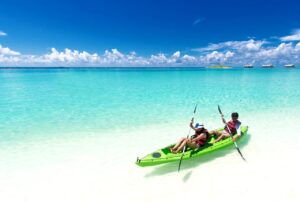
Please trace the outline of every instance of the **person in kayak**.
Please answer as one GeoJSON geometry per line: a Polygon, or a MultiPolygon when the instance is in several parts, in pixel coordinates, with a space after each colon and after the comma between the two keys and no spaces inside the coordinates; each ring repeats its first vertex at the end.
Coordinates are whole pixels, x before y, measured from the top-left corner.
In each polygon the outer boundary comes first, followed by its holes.
{"type": "Polygon", "coordinates": [[[227,125],[227,126],[224,127],[224,130],[220,131],[214,130],[209,132],[210,135],[216,135],[217,137],[217,139],[213,142],[215,143],[219,141],[228,137],[230,137],[230,132],[234,135],[237,134],[237,136],[233,138],[233,141],[237,140],[235,139],[241,136],[240,129],[241,123],[238,119],[239,116],[237,112],[233,112],[231,115],[232,118],[233,119],[228,122],[226,124],[226,122],[223,115],[222,116],[223,123],[227,125]],[[230,131],[228,130],[229,127],[230,131]],[[228,125],[228,128],[227,127],[228,125]]]}
{"type": "Polygon", "coordinates": [[[191,130],[192,128],[195,132],[195,134],[190,137],[192,138],[181,138],[177,144],[174,147],[170,148],[171,152],[173,153],[177,153],[183,149],[185,145],[193,149],[196,149],[202,146],[207,142],[209,135],[208,130],[203,127],[205,126],[201,123],[197,123],[194,128],[193,123],[194,120],[192,119],[190,124],[191,130]]]}

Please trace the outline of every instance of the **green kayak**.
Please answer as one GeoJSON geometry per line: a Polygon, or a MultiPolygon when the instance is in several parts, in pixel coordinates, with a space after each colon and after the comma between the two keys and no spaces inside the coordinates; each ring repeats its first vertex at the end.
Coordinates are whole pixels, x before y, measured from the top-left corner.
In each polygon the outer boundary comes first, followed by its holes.
{"type": "MultiPolygon", "coordinates": [[[[152,166],[166,163],[170,162],[179,161],[181,157],[182,153],[174,154],[170,151],[170,147],[174,146],[174,144],[155,151],[140,159],[138,158],[136,162],[136,164],[142,167],[148,166],[152,166]]],[[[188,148],[185,152],[182,160],[184,160],[198,157],[203,155],[223,148],[230,145],[233,145],[233,142],[231,138],[227,138],[218,142],[214,144],[213,143],[213,142],[215,138],[211,137],[207,144],[202,147],[198,149],[193,150],[188,148]]],[[[248,130],[248,126],[241,126],[241,131],[242,135],[238,140],[246,136],[248,130]]],[[[224,130],[223,128],[218,130],[220,131],[224,130]]]]}

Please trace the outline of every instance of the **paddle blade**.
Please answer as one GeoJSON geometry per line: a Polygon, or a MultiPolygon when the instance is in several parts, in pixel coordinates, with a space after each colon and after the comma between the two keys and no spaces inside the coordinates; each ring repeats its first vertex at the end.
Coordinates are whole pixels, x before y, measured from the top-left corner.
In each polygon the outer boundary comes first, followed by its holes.
{"type": "Polygon", "coordinates": [[[222,113],[222,112],[219,105],[218,106],[218,110],[221,115],[222,113]]]}
{"type": "Polygon", "coordinates": [[[237,146],[237,149],[240,155],[245,162],[246,160],[242,154],[239,148],[237,146]]]}
{"type": "Polygon", "coordinates": [[[186,149],[186,144],[183,149],[183,151],[179,162],[178,171],[179,173],[181,165],[184,154],[186,149]]]}
{"type": "Polygon", "coordinates": [[[179,164],[178,169],[178,173],[180,170],[182,160],[181,158],[179,164]]]}
{"type": "Polygon", "coordinates": [[[197,105],[197,103],[194,109],[194,115],[196,113],[197,105]]]}

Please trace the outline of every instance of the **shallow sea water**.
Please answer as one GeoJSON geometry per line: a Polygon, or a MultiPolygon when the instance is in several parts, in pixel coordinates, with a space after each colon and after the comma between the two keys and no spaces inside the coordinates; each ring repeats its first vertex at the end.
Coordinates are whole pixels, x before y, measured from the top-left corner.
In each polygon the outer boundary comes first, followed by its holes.
{"type": "Polygon", "coordinates": [[[299,178],[299,167],[300,95],[300,69],[240,69],[216,70],[199,68],[179,69],[129,69],[115,68],[113,69],[17,69],[0,69],[0,201],[52,202],[81,201],[114,201],[118,200],[135,201],[179,201],[200,199],[204,201],[251,201],[255,200],[270,201],[299,201],[300,195],[297,189],[299,178]],[[223,126],[216,107],[219,103],[228,120],[232,111],[238,111],[243,124],[249,126],[249,136],[238,142],[247,161],[243,162],[233,146],[206,156],[182,162],[181,172],[177,173],[177,162],[154,167],[140,168],[134,164],[136,158],[169,144],[186,135],[195,103],[199,103],[195,121],[202,121],[209,130],[223,126]]]}

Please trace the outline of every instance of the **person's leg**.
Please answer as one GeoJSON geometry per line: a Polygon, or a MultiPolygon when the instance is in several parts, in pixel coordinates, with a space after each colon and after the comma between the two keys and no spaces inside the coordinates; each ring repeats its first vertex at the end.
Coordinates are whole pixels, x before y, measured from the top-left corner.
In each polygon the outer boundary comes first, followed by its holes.
{"type": "Polygon", "coordinates": [[[169,149],[173,152],[175,152],[182,143],[186,138],[182,138],[176,143],[177,144],[173,147],[169,149]]]}
{"type": "Polygon", "coordinates": [[[216,130],[213,130],[208,133],[211,135],[216,135],[218,137],[222,135],[222,133],[221,132],[216,130]]]}
{"type": "Polygon", "coordinates": [[[223,130],[222,133],[223,138],[231,137],[230,136],[230,134],[225,130],[223,130]]]}
{"type": "Polygon", "coordinates": [[[195,149],[199,148],[199,145],[192,141],[187,141],[187,146],[191,148],[191,149],[195,149]]]}
{"type": "Polygon", "coordinates": [[[188,141],[189,140],[185,138],[179,146],[174,152],[177,153],[180,151],[181,151],[188,141]]]}
{"type": "Polygon", "coordinates": [[[221,134],[214,142],[215,143],[225,138],[230,137],[230,135],[227,131],[223,130],[221,134]]]}

